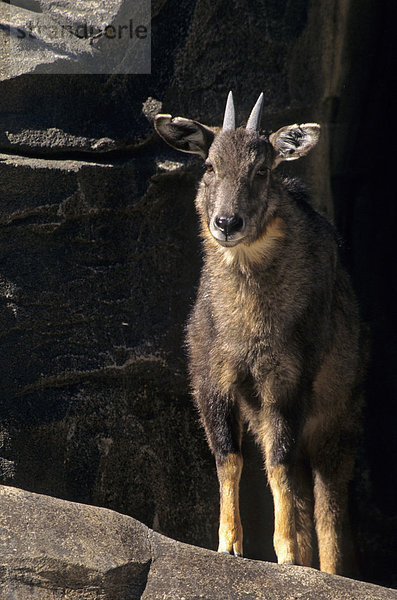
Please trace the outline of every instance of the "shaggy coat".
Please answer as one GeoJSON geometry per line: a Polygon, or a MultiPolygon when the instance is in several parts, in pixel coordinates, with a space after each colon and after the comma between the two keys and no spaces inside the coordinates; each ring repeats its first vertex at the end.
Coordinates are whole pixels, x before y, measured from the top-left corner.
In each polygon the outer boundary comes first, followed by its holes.
{"type": "Polygon", "coordinates": [[[195,121],[160,114],[156,120],[156,129],[169,144],[182,150],[201,154],[206,160],[206,169],[196,197],[196,208],[200,217],[204,251],[204,261],[197,298],[187,329],[191,386],[210,447],[215,457],[220,487],[219,551],[241,555],[243,538],[238,505],[238,490],[242,466],[241,441],[244,424],[248,425],[262,449],[275,507],[274,545],[279,563],[311,565],[313,515],[317,533],[321,569],[333,573],[342,573],[341,537],[347,514],[347,487],[352,474],[360,421],[360,388],[361,378],[358,310],[348,277],[340,262],[337,237],[331,224],[311,206],[306,191],[297,181],[280,178],[274,169],[281,160],[292,160],[306,154],[318,140],[319,126],[314,124],[288,126],[268,136],[256,130],[227,128],[216,135],[208,128],[195,121]]]}

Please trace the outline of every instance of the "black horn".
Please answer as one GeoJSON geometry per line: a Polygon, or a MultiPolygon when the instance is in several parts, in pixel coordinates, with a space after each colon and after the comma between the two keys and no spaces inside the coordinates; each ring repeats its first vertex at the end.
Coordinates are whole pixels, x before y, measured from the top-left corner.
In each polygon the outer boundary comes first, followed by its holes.
{"type": "Polygon", "coordinates": [[[251,113],[247,122],[246,129],[249,130],[258,130],[260,126],[262,112],[263,106],[263,91],[259,97],[251,112],[251,113]]]}
{"type": "Polygon", "coordinates": [[[230,91],[228,95],[227,100],[224,116],[222,131],[231,130],[235,130],[235,112],[232,92],[230,91]]]}

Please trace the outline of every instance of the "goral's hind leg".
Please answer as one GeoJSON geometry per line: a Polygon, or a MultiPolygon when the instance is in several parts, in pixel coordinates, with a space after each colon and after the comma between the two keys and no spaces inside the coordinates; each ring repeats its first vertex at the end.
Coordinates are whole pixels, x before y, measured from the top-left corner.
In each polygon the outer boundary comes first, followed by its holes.
{"type": "Polygon", "coordinates": [[[347,525],[347,512],[348,484],[352,474],[354,457],[345,454],[337,460],[317,464],[313,470],[314,475],[315,521],[319,547],[320,565],[320,570],[334,574],[343,574],[342,547],[342,534],[347,525]]]}

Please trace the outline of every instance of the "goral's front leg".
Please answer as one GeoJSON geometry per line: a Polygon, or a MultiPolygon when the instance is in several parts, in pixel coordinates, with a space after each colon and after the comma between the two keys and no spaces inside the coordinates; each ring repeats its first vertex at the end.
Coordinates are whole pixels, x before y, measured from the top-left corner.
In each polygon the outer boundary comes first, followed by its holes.
{"type": "Polygon", "coordinates": [[[279,564],[287,563],[294,564],[300,564],[300,559],[298,551],[297,536],[295,518],[295,503],[293,490],[291,486],[291,482],[286,465],[279,464],[275,466],[268,466],[268,477],[273,496],[274,504],[275,527],[274,530],[274,546],[277,558],[279,564]]]}
{"type": "Polygon", "coordinates": [[[296,564],[302,564],[302,558],[299,551],[296,519],[297,499],[297,493],[294,476],[294,470],[296,458],[296,447],[300,429],[301,416],[296,408],[300,405],[295,402],[290,402],[288,393],[273,395],[274,401],[264,406],[262,417],[262,436],[261,441],[264,452],[269,483],[272,492],[274,504],[274,546],[279,564],[291,563],[296,564]]]}
{"type": "Polygon", "coordinates": [[[219,542],[218,551],[242,556],[243,549],[243,535],[239,510],[239,485],[243,462],[241,452],[241,432],[240,413],[238,403],[231,393],[218,393],[214,392],[215,385],[210,385],[209,379],[204,377],[199,380],[195,397],[205,429],[209,445],[215,457],[220,493],[220,507],[219,542]]]}
{"type": "Polygon", "coordinates": [[[217,457],[217,470],[220,489],[220,511],[219,534],[219,541],[218,552],[224,552],[238,556],[242,556],[243,552],[243,532],[240,518],[239,507],[239,485],[243,462],[241,454],[230,453],[225,458],[217,457]]]}

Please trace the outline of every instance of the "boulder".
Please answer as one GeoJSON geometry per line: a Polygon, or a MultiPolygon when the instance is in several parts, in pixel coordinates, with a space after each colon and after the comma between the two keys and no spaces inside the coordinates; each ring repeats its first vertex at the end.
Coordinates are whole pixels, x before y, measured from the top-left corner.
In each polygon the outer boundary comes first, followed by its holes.
{"type": "Polygon", "coordinates": [[[322,573],[313,569],[291,566],[284,566],[223,555],[176,541],[156,533],[135,519],[106,509],[69,502],[8,487],[0,486],[0,593],[3,600],[54,600],[68,598],[75,600],[176,600],[293,600],[303,597],[309,600],[397,600],[397,591],[322,573]]]}

